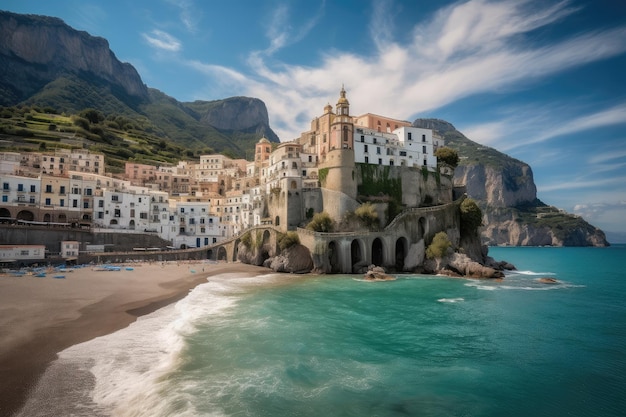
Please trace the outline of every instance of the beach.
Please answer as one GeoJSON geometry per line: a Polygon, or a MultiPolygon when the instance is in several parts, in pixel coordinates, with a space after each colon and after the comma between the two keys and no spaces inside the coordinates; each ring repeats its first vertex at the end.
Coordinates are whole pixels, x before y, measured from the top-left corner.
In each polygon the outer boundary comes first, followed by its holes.
{"type": "Polygon", "coordinates": [[[191,289],[211,278],[218,279],[220,274],[239,274],[242,278],[268,273],[266,268],[238,263],[209,263],[197,261],[174,262],[134,263],[120,266],[119,270],[108,270],[95,266],[71,269],[61,273],[48,274],[42,278],[31,275],[16,276],[8,274],[0,275],[0,415],[10,415],[18,411],[28,394],[51,361],[56,359],[57,353],[73,345],[111,333],[127,326],[141,316],[149,313],[185,297],[191,289]]]}

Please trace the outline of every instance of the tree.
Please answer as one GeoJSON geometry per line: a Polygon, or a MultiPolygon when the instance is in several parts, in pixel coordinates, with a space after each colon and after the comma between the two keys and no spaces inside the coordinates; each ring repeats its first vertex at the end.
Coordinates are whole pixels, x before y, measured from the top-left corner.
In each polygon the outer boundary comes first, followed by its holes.
{"type": "Polygon", "coordinates": [[[482,224],[482,212],[480,208],[477,204],[473,199],[467,198],[462,202],[460,206],[461,218],[461,232],[467,235],[477,234],[478,229],[482,224]]]}
{"type": "Polygon", "coordinates": [[[426,255],[428,259],[439,259],[444,257],[447,252],[448,248],[451,248],[451,243],[446,232],[442,231],[436,234],[433,238],[431,243],[426,250],[426,255]]]}
{"type": "Polygon", "coordinates": [[[459,159],[458,153],[453,149],[449,147],[440,147],[435,151],[435,155],[438,161],[446,164],[454,168],[458,165],[459,159]]]}
{"type": "Polygon", "coordinates": [[[334,221],[327,212],[321,212],[314,215],[312,220],[307,224],[306,229],[311,230],[317,232],[332,232],[334,229],[334,221]]]}
{"type": "Polygon", "coordinates": [[[99,123],[99,122],[104,120],[104,116],[101,112],[97,110],[92,108],[87,108],[89,109],[85,109],[79,113],[80,116],[86,119],[91,123],[94,124],[99,123]]]}

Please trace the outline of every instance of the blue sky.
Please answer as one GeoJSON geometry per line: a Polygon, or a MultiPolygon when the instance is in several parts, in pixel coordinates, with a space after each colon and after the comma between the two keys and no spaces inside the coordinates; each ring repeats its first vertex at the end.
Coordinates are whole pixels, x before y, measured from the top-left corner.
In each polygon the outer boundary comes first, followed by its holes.
{"type": "Polygon", "coordinates": [[[179,0],[94,1],[90,0],[3,0],[0,9],[59,17],[72,27],[106,38],[118,58],[135,66],[146,84],[182,101],[211,100],[241,95],[260,98],[267,104],[271,126],[283,140],[290,140],[309,128],[309,122],[328,103],[335,105],[341,85],[345,85],[353,114],[373,113],[411,121],[418,117],[437,117],[450,122],[472,140],[496,148],[532,166],[540,200],[581,216],[607,233],[612,241],[626,241],[626,4],[621,0],[512,0],[496,1],[476,0],[452,2],[431,0],[223,1],[179,0]]]}

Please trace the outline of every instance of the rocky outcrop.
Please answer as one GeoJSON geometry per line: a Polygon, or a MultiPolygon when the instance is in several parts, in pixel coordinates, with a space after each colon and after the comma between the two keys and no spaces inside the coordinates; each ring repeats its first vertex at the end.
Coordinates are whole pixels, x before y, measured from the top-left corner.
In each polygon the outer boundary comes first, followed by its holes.
{"type": "MultiPolygon", "coordinates": [[[[424,272],[432,274],[446,275],[447,276],[472,278],[499,279],[505,277],[502,269],[496,267],[496,263],[492,266],[484,265],[471,259],[467,255],[454,252],[440,259],[429,259],[424,262],[424,272]]],[[[503,263],[509,265],[514,269],[509,263],[503,263]]]]}
{"type": "Polygon", "coordinates": [[[370,281],[386,281],[395,280],[395,277],[386,273],[385,269],[379,266],[370,265],[366,273],[365,274],[364,279],[370,281]]]}
{"type": "Polygon", "coordinates": [[[260,99],[245,97],[233,97],[218,101],[201,116],[201,121],[211,125],[222,130],[243,130],[263,124],[269,125],[269,119],[267,110],[265,105],[260,99]]]}
{"type": "Polygon", "coordinates": [[[121,63],[109,48],[109,44],[105,39],[92,36],[85,32],[73,29],[57,18],[0,12],[0,87],[4,93],[0,99],[1,103],[10,105],[25,99],[34,94],[46,85],[64,74],[74,74],[86,79],[100,79],[112,84],[129,96],[147,98],[147,90],[135,68],[127,63],[121,63]]]}
{"type": "Polygon", "coordinates": [[[282,251],[279,255],[268,259],[262,264],[265,266],[270,268],[275,272],[283,272],[301,274],[310,272],[313,268],[313,261],[309,249],[301,244],[296,244],[282,251]]]}
{"type": "Polygon", "coordinates": [[[493,246],[499,245],[522,246],[609,246],[604,233],[581,218],[567,213],[545,204],[537,199],[536,188],[531,167],[527,164],[488,147],[483,146],[468,139],[451,124],[445,121],[436,119],[417,119],[412,125],[435,130],[445,138],[446,145],[456,150],[461,160],[454,173],[454,183],[457,188],[464,189],[468,196],[477,201],[483,213],[483,228],[481,232],[482,243],[493,246]]]}

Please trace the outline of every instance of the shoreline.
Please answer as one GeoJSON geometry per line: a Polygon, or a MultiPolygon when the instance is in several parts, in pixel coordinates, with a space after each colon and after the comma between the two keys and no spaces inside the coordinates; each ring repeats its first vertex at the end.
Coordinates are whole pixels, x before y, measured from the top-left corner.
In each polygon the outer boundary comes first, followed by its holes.
{"type": "Polygon", "coordinates": [[[208,282],[208,278],[222,274],[238,273],[243,277],[267,274],[269,269],[241,263],[205,263],[201,261],[182,261],[178,262],[132,264],[133,270],[124,271],[98,271],[90,267],[78,268],[67,274],[65,279],[39,278],[32,276],[14,277],[0,274],[0,330],[3,335],[0,341],[0,414],[10,416],[18,412],[24,405],[30,392],[35,386],[51,362],[55,360],[59,352],[69,347],[116,331],[126,327],[140,317],[183,299],[197,285],[208,282]]]}

